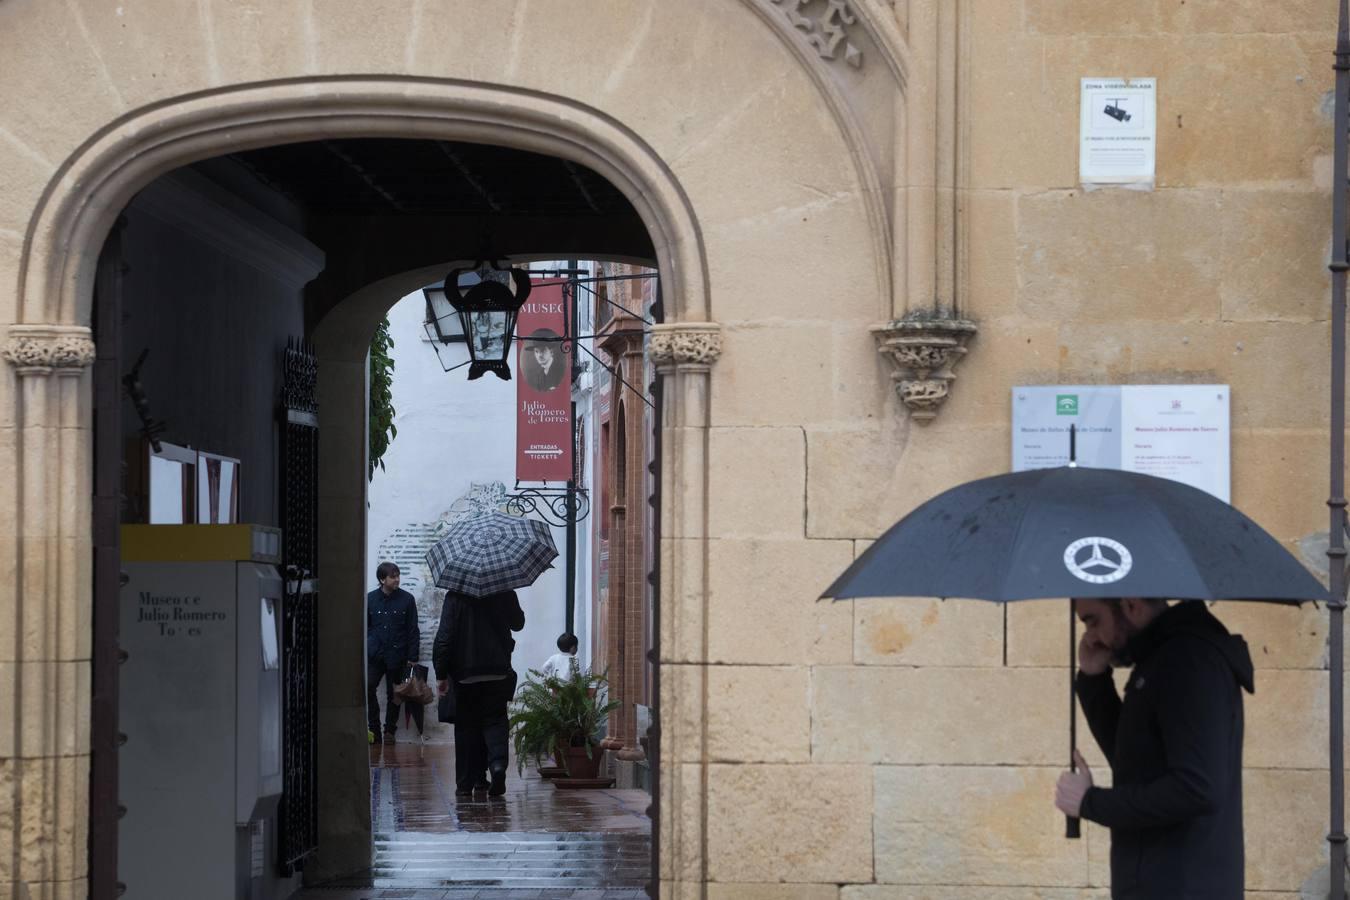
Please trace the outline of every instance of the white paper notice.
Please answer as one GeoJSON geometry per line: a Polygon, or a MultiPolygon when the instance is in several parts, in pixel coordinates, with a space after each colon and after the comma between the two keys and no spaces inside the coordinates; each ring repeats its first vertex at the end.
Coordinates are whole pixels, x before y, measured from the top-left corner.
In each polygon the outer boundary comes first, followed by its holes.
{"type": "Polygon", "coordinates": [[[1156,78],[1082,78],[1081,84],[1080,131],[1080,182],[1085,185],[1125,185],[1150,188],[1155,181],[1157,108],[1156,106],[1156,78]]]}
{"type": "Polygon", "coordinates": [[[1069,461],[1069,424],[1077,426],[1076,461],[1082,466],[1120,469],[1174,479],[1206,491],[1228,503],[1230,499],[1230,445],[1229,390],[1226,385],[1148,385],[1114,386],[1063,385],[1014,387],[1012,391],[1012,470],[1019,471],[1063,465],[1069,461]]]}
{"type": "Polygon", "coordinates": [[[1230,500],[1230,457],[1229,391],[1226,386],[1136,386],[1122,389],[1122,469],[1174,479],[1204,490],[1226,501],[1230,500]]]}

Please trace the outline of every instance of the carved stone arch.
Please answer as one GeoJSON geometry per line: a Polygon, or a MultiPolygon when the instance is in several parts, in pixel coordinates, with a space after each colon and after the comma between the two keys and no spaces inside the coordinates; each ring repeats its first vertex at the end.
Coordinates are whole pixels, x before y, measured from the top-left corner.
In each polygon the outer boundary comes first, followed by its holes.
{"type": "MultiPolygon", "coordinates": [[[[199,160],[252,148],[328,136],[426,138],[498,144],[574,160],[606,178],[629,198],[650,233],[664,283],[668,319],[654,335],[676,348],[688,333],[714,343],[719,329],[711,322],[707,267],[700,225],[686,193],[660,155],[622,123],[580,102],[535,91],[448,79],[399,76],[334,76],[273,81],[199,92],[135,110],[98,130],[56,170],[29,221],[21,260],[16,319],[5,355],[27,381],[15,401],[27,431],[13,458],[25,477],[22,496],[15,503],[19,536],[50,534],[76,554],[90,552],[90,437],[89,322],[98,252],[124,205],[156,177],[199,160]]],[[[661,640],[695,660],[705,658],[706,595],[684,582],[707,582],[706,545],[700,537],[706,519],[707,461],[699,447],[685,459],[674,441],[669,460],[682,474],[664,495],[663,531],[681,534],[680,567],[663,576],[662,596],[683,604],[661,640]]],[[[707,877],[706,778],[701,768],[702,712],[693,729],[666,732],[683,747],[661,779],[665,823],[661,836],[664,879],[696,884],[707,877]]],[[[369,795],[339,790],[340,801],[320,811],[322,835],[314,873],[340,874],[370,853],[369,795]]],[[[44,553],[20,536],[24,592],[88,628],[89,588],[68,575],[79,567],[40,565],[44,553]]],[[[708,428],[708,354],[697,360],[672,351],[665,372],[673,387],[666,414],[684,429],[708,428]]],[[[343,518],[362,520],[365,482],[358,438],[355,467],[341,451],[319,466],[355,475],[350,488],[324,493],[330,510],[320,527],[340,530],[343,518]]],[[[40,748],[80,740],[75,722],[88,717],[88,700],[52,716],[23,722],[15,739],[40,748]]],[[[81,833],[88,808],[88,779],[77,777],[61,790],[73,791],[74,801],[43,813],[56,833],[81,833]]],[[[359,696],[349,710],[345,687],[332,705],[321,699],[320,741],[364,719],[359,696]]],[[[320,389],[363,397],[364,365],[345,365],[320,380],[320,389]]],[[[351,350],[353,330],[318,326],[318,348],[351,350]]],[[[334,778],[365,777],[360,753],[335,762],[334,778]]],[[[17,701],[24,705],[44,705],[42,682],[27,679],[17,701]]],[[[84,847],[71,847],[62,871],[83,872],[84,847]]],[[[55,773],[31,792],[35,798],[55,794],[55,773]]],[[[12,811],[18,819],[37,815],[39,811],[22,803],[12,811]]],[[[321,543],[349,547],[348,534],[332,541],[321,533],[321,543]]],[[[702,694],[683,699],[701,711],[702,694]]]]}
{"type": "Polygon", "coordinates": [[[87,323],[95,260],[79,250],[100,245],[117,215],[141,187],[167,171],[216,155],[324,136],[450,139],[500,144],[565,158],[592,168],[626,195],[651,233],[672,305],[672,320],[708,321],[708,281],[701,232],[687,197],[660,156],[630,129],[601,112],[565,98],[473,82],[405,76],[370,77],[324,76],[205,91],[126,114],[100,130],[57,170],[30,221],[20,271],[18,322],[81,325],[87,323]]]}

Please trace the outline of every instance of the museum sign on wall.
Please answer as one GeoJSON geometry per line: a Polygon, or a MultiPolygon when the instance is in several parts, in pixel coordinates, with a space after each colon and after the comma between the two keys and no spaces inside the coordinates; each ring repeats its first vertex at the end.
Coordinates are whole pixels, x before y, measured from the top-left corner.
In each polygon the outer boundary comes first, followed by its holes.
{"type": "Polygon", "coordinates": [[[1228,503],[1230,499],[1230,392],[1227,385],[1063,385],[1055,386],[1021,386],[1012,388],[1012,469],[1018,471],[1064,465],[1069,461],[1069,425],[1076,426],[1076,461],[1080,466],[1120,469],[1174,479],[1206,491],[1228,503]]]}

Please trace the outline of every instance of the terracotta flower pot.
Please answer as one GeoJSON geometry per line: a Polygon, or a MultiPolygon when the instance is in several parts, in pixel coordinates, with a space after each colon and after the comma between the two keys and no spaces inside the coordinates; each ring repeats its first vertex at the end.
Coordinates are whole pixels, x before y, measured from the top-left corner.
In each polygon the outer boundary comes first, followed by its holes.
{"type": "Polygon", "coordinates": [[[602,760],[603,752],[597,744],[591,744],[589,757],[585,746],[571,747],[566,748],[564,752],[564,764],[567,771],[567,777],[573,779],[597,779],[602,760]]]}

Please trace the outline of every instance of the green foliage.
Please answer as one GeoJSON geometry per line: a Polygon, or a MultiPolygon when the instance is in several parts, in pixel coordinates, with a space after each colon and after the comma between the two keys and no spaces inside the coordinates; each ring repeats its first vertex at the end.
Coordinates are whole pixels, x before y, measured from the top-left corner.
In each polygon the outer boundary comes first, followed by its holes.
{"type": "Polygon", "coordinates": [[[599,698],[608,679],[603,675],[597,675],[573,666],[566,677],[545,676],[533,669],[518,692],[509,720],[519,771],[528,759],[536,764],[553,755],[558,748],[568,746],[585,746],[589,757],[609,713],[620,705],[618,701],[604,702],[599,698]]]}
{"type": "Polygon", "coordinates": [[[392,402],[392,385],[395,362],[392,356],[394,341],[390,335],[388,318],[384,318],[377,328],[370,345],[369,362],[369,464],[368,479],[372,479],[376,468],[384,469],[382,458],[388,447],[398,433],[394,422],[395,411],[392,402]]]}

